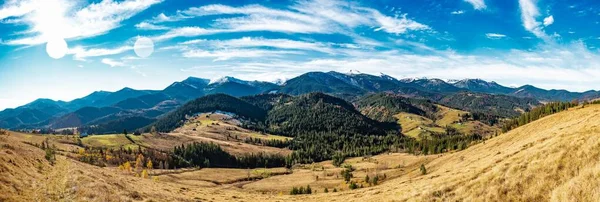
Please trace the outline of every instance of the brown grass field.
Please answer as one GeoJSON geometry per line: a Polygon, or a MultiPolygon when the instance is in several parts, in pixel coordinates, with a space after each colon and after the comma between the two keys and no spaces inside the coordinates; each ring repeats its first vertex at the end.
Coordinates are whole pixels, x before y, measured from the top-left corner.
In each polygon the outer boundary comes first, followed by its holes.
{"type": "MultiPolygon", "coordinates": [[[[578,108],[552,115],[493,138],[462,151],[433,156],[416,156],[405,154],[383,154],[368,158],[352,158],[345,162],[356,168],[354,180],[360,183],[366,174],[386,174],[387,179],[378,185],[352,190],[336,176],[340,168],[334,168],[330,162],[295,167],[292,174],[274,175],[283,169],[257,169],[249,171],[244,169],[160,170],[151,171],[151,175],[157,175],[158,180],[135,177],[113,167],[102,168],[82,163],[59,155],[53,167],[44,159],[44,150],[22,143],[26,140],[43,141],[44,137],[34,135],[11,133],[0,137],[0,201],[583,201],[597,201],[600,195],[600,105],[591,105],[584,108],[578,108]],[[288,195],[290,187],[311,185],[318,193],[310,195],[288,195]],[[323,187],[338,187],[339,193],[323,193],[323,187]],[[423,163],[428,173],[422,176],[419,167],[423,163]],[[249,174],[260,177],[246,182],[249,174]]],[[[65,142],[64,146],[72,145],[65,142]]]]}
{"type": "Polygon", "coordinates": [[[402,127],[403,134],[419,139],[422,137],[427,137],[434,133],[444,133],[446,125],[457,129],[460,132],[464,134],[479,134],[484,137],[488,137],[500,133],[500,129],[497,127],[487,125],[479,121],[461,121],[461,115],[469,113],[467,112],[446,107],[445,106],[437,105],[439,110],[435,115],[435,121],[425,117],[414,114],[406,113],[399,113],[394,116],[402,127]]]}

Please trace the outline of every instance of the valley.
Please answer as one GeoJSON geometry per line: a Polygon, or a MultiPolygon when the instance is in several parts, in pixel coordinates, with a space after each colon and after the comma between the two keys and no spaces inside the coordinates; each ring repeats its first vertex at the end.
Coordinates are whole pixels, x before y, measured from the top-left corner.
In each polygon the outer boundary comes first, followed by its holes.
{"type": "MultiPolygon", "coordinates": [[[[384,77],[330,73],[308,73],[301,81],[326,82],[339,81],[338,85],[307,85],[307,94],[284,90],[257,94],[196,93],[196,98],[189,97],[195,88],[172,90],[178,86],[195,86],[206,84],[205,80],[189,78],[184,82],[168,87],[171,97],[147,92],[141,96],[110,107],[85,107],[37,125],[58,126],[4,131],[0,139],[4,155],[1,170],[10,174],[0,180],[0,190],[9,193],[3,200],[102,201],[142,200],[213,201],[282,201],[388,200],[414,201],[481,200],[481,194],[472,192],[481,184],[498,184],[497,192],[486,191],[486,197],[500,199],[507,197],[516,200],[549,200],[549,194],[525,194],[523,185],[504,184],[514,179],[506,174],[492,174],[497,178],[501,176],[511,178],[495,179],[482,178],[489,172],[507,172],[516,170],[510,160],[521,151],[533,145],[532,140],[520,131],[554,117],[571,117],[576,113],[595,113],[599,111],[597,103],[580,102],[552,102],[542,105],[535,99],[464,91],[440,80],[409,82],[431,90],[411,90],[412,94],[403,93],[407,88],[391,90],[399,81],[384,77]],[[361,94],[349,94],[345,79],[350,79],[361,94]],[[106,199],[106,192],[119,197],[106,199]],[[39,188],[52,190],[40,192],[39,188]]],[[[246,85],[263,87],[264,83],[251,83],[227,77],[219,82],[236,82],[233,86],[246,85]]],[[[539,131],[561,131],[555,124],[539,131]]],[[[302,84],[290,81],[284,86],[302,84]]],[[[533,129],[525,133],[538,134],[533,129]]],[[[517,172],[526,174],[526,169],[517,172]]]]}
{"type": "Polygon", "coordinates": [[[145,0],[0,0],[0,202],[331,202],[600,202],[600,32],[600,1],[580,0],[431,0],[241,0],[225,1],[145,0]]]}
{"type": "Polygon", "coordinates": [[[595,135],[599,126],[596,119],[600,114],[600,105],[589,105],[585,107],[576,107],[541,119],[463,150],[439,155],[415,155],[396,153],[346,159],[345,163],[354,169],[352,179],[364,186],[350,191],[339,173],[339,169],[327,161],[292,168],[290,174],[280,174],[287,172],[285,168],[228,169],[208,168],[197,170],[151,170],[149,178],[143,179],[113,167],[96,167],[57,154],[55,165],[51,165],[44,159],[43,150],[21,142],[40,142],[48,138],[60,148],[67,149],[73,146],[63,141],[70,137],[32,135],[9,132],[0,136],[2,167],[3,171],[10,171],[11,175],[2,175],[1,190],[5,193],[13,193],[3,196],[5,200],[31,200],[43,198],[55,200],[79,200],[106,201],[129,200],[159,200],[174,199],[182,201],[202,200],[215,201],[241,201],[250,200],[273,201],[304,201],[341,200],[350,201],[369,200],[388,201],[392,200],[411,201],[480,200],[561,201],[576,198],[585,202],[595,198],[593,187],[597,187],[592,180],[597,167],[595,159],[599,150],[595,135]],[[287,194],[293,186],[309,186],[317,193],[295,196],[287,194]],[[364,184],[365,176],[386,175],[379,185],[364,184]],[[424,165],[427,171],[424,175],[419,165],[424,165]],[[330,193],[323,193],[327,187],[330,193]],[[254,180],[243,181],[249,177],[254,180]],[[38,188],[46,190],[41,193],[38,188]],[[112,197],[106,198],[108,192],[112,197]]]}

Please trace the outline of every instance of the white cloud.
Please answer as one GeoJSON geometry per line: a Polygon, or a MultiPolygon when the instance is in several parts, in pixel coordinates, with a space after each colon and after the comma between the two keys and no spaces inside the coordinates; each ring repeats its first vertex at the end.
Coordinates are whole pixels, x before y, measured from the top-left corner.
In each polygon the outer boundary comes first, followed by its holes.
{"type": "Polygon", "coordinates": [[[65,0],[47,0],[43,1],[29,0],[23,0],[16,4],[17,1],[11,1],[3,6],[2,11],[7,10],[9,12],[0,12],[0,18],[13,17],[21,18],[29,27],[28,33],[34,34],[6,41],[6,43],[12,45],[35,45],[44,43],[50,38],[58,37],[67,39],[80,38],[86,38],[104,34],[120,26],[122,21],[128,19],[151,6],[160,2],[163,0],[137,0],[117,1],[106,0],[88,5],[83,8],[74,2],[65,0]]]}
{"type": "Polygon", "coordinates": [[[35,9],[35,5],[30,1],[14,0],[9,0],[5,2],[5,4],[0,7],[0,20],[3,20],[10,17],[19,17],[24,15],[34,10],[35,9]]]}
{"type": "Polygon", "coordinates": [[[546,40],[550,39],[548,37],[543,30],[540,21],[539,23],[536,19],[540,14],[537,6],[536,5],[537,0],[519,0],[519,3],[521,11],[521,18],[525,29],[532,33],[539,38],[546,40]]]}
{"type": "Polygon", "coordinates": [[[197,27],[181,27],[179,28],[172,29],[167,32],[167,33],[153,37],[151,38],[155,41],[161,41],[179,37],[193,37],[197,36],[214,34],[219,33],[228,32],[225,30],[208,30],[203,28],[197,27]]]}
{"type": "Polygon", "coordinates": [[[284,55],[295,54],[302,54],[301,52],[293,51],[276,51],[257,49],[229,49],[209,51],[204,50],[200,49],[195,49],[193,50],[189,50],[183,53],[183,57],[190,58],[214,58],[213,62],[214,61],[220,61],[229,60],[235,58],[254,58],[275,57],[280,57],[284,55]]]}
{"type": "Polygon", "coordinates": [[[135,27],[141,30],[168,30],[169,28],[165,26],[157,25],[152,24],[147,22],[143,22],[136,24],[135,27]]]}
{"type": "Polygon", "coordinates": [[[487,33],[486,36],[487,38],[492,39],[501,39],[506,37],[507,36],[503,34],[493,33],[487,33]]]}
{"type": "Polygon", "coordinates": [[[451,12],[451,14],[455,15],[459,15],[464,14],[464,11],[462,10],[459,10],[451,12]]]}
{"type": "Polygon", "coordinates": [[[170,17],[168,17],[163,13],[160,14],[153,18],[154,22],[167,22],[174,21],[174,19],[170,17]]]}
{"type": "Polygon", "coordinates": [[[215,48],[222,49],[228,49],[251,48],[270,48],[283,49],[302,50],[315,51],[327,53],[334,53],[334,50],[329,47],[326,44],[300,41],[296,41],[287,39],[268,39],[257,37],[244,37],[239,39],[225,40],[218,40],[210,41],[202,40],[200,41],[196,40],[188,41],[181,43],[183,45],[188,44],[207,43],[215,48]]]}
{"type": "Polygon", "coordinates": [[[377,22],[382,26],[374,30],[376,31],[383,30],[389,33],[402,34],[410,30],[425,30],[429,29],[429,27],[420,23],[410,20],[406,18],[406,13],[399,18],[394,18],[387,16],[385,16],[379,13],[374,13],[375,18],[377,22]]]}
{"type": "Polygon", "coordinates": [[[104,56],[120,54],[133,49],[133,47],[129,46],[125,46],[119,47],[112,49],[97,48],[87,49],[83,47],[80,46],[76,46],[78,47],[70,48],[67,52],[67,54],[73,55],[74,60],[79,60],[83,61],[88,57],[93,57],[104,56]]]}
{"type": "MultiPolygon", "coordinates": [[[[430,29],[427,25],[408,19],[407,14],[397,13],[394,17],[385,15],[374,9],[363,7],[358,4],[335,0],[313,0],[309,1],[301,1],[285,9],[275,9],[257,5],[251,5],[239,7],[233,7],[219,4],[190,8],[184,11],[178,12],[179,19],[183,19],[202,16],[219,16],[212,25],[205,27],[187,27],[175,28],[164,34],[154,37],[158,40],[164,40],[179,37],[189,37],[221,33],[265,31],[288,33],[302,33],[307,34],[312,33],[331,34],[336,33],[348,35],[355,38],[354,29],[358,27],[373,27],[375,31],[383,31],[392,34],[403,34],[409,31],[416,31],[430,29]]],[[[165,15],[164,19],[172,19],[165,15]]]]}
{"type": "Polygon", "coordinates": [[[479,10],[486,9],[487,7],[484,1],[485,0],[463,0],[466,2],[470,3],[475,8],[473,9],[479,10]]]}
{"type": "Polygon", "coordinates": [[[122,67],[126,66],[125,63],[113,60],[114,59],[105,58],[101,60],[101,62],[110,66],[111,67],[122,67]]]}
{"type": "Polygon", "coordinates": [[[554,23],[554,19],[552,15],[549,16],[545,18],[544,17],[543,24],[544,26],[548,26],[553,24],[554,23]]]}
{"type": "Polygon", "coordinates": [[[184,57],[195,58],[216,58],[212,61],[220,61],[229,60],[235,58],[253,58],[276,57],[282,57],[283,55],[287,55],[294,54],[299,55],[303,54],[302,52],[292,51],[276,51],[256,49],[231,49],[229,50],[217,50],[213,51],[195,50],[191,50],[183,54],[184,57]]]}

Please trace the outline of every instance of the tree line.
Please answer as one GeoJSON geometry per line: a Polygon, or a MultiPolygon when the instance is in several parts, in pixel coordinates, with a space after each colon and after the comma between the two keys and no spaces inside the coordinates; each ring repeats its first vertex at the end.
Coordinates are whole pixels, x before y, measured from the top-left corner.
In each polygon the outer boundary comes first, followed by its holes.
{"type": "Polygon", "coordinates": [[[213,143],[196,142],[186,145],[176,146],[173,151],[172,155],[174,156],[172,165],[179,168],[186,167],[199,167],[204,168],[211,167],[234,168],[246,168],[269,167],[282,167],[286,165],[286,159],[284,156],[276,154],[256,153],[249,154],[237,157],[232,155],[221,149],[221,147],[213,143]]]}
{"type": "Polygon", "coordinates": [[[504,122],[502,129],[503,132],[506,132],[516,128],[537,120],[543,117],[563,111],[567,110],[580,104],[576,100],[571,102],[554,102],[545,104],[541,106],[535,108],[529,111],[524,113],[517,117],[504,122]]]}

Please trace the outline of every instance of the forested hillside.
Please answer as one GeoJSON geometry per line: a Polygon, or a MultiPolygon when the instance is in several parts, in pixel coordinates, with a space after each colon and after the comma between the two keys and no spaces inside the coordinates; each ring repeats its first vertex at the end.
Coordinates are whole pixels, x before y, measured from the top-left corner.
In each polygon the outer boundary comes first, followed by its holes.
{"type": "Polygon", "coordinates": [[[162,117],[157,121],[144,129],[145,131],[149,131],[152,127],[158,131],[163,132],[169,132],[182,125],[186,118],[186,116],[191,116],[199,113],[208,112],[212,112],[218,110],[234,113],[240,117],[257,121],[261,121],[265,119],[266,115],[266,111],[256,106],[242,100],[238,98],[223,94],[214,94],[205,96],[189,102],[172,112],[162,117]]]}
{"type": "Polygon", "coordinates": [[[444,97],[437,101],[440,103],[450,107],[475,113],[478,112],[508,118],[520,115],[521,113],[541,104],[537,100],[530,98],[521,98],[504,95],[497,95],[478,93],[461,92],[463,93],[452,94],[444,97]]]}
{"type": "Polygon", "coordinates": [[[266,123],[269,127],[269,131],[273,133],[289,136],[295,136],[307,133],[322,132],[341,134],[385,135],[387,130],[394,130],[394,128],[370,119],[359,112],[350,104],[344,100],[321,93],[311,93],[295,97],[286,103],[280,103],[268,112],[268,116],[266,123]]]}
{"type": "Polygon", "coordinates": [[[373,119],[384,122],[397,122],[395,115],[401,112],[404,112],[418,115],[426,117],[433,117],[438,108],[432,102],[428,100],[408,98],[394,94],[384,93],[380,93],[378,94],[373,94],[362,97],[356,103],[360,111],[367,116],[373,119]]]}

